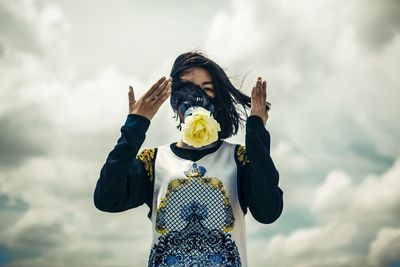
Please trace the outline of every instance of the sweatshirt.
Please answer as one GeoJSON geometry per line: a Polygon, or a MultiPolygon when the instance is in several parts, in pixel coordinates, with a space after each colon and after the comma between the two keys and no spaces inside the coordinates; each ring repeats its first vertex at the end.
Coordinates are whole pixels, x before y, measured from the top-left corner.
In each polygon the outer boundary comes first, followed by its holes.
{"type": "Polygon", "coordinates": [[[94,192],[94,204],[99,210],[107,212],[122,212],[145,204],[149,207],[148,217],[153,225],[153,240],[149,258],[149,266],[183,266],[197,262],[206,266],[247,266],[244,217],[248,210],[256,221],[263,224],[273,223],[281,215],[283,208],[283,192],[279,186],[279,174],[270,155],[271,136],[259,116],[254,115],[247,117],[245,144],[233,144],[219,139],[214,147],[199,150],[178,147],[176,142],[158,147],[141,148],[151,121],[143,116],[130,113],[121,129],[121,135],[113,149],[109,154],[102,168],[94,192]],[[225,199],[220,206],[210,201],[199,201],[202,197],[189,197],[187,203],[179,203],[180,216],[176,217],[167,230],[168,221],[167,203],[171,207],[178,206],[172,200],[186,197],[176,189],[181,189],[181,192],[200,192],[198,188],[202,188],[203,198],[225,199]],[[219,208],[224,207],[224,226],[216,230],[217,224],[213,224],[214,237],[221,241],[218,246],[205,242],[210,239],[210,231],[205,226],[213,223],[212,212],[219,208]],[[187,176],[173,181],[168,177],[170,170],[160,165],[180,165],[177,172],[187,176]],[[223,170],[233,174],[222,179],[224,172],[219,172],[221,177],[211,177],[195,171],[201,168],[210,174],[223,170]],[[186,237],[184,244],[197,244],[190,247],[171,245],[179,233],[180,238],[186,237]],[[180,188],[185,179],[194,181],[184,191],[180,188]],[[226,160],[222,164],[217,161],[225,156],[226,160]],[[198,187],[206,181],[209,187],[198,187]],[[198,251],[209,251],[202,254],[198,251]],[[176,193],[175,199],[171,193],[176,193]],[[186,168],[182,172],[179,168],[186,168]],[[207,247],[201,247],[208,243],[207,247]]]}

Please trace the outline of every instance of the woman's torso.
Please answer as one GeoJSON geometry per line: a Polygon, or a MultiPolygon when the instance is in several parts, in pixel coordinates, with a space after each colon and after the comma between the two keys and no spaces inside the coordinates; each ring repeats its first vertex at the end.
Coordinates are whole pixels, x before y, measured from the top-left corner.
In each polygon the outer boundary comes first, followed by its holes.
{"type": "Polygon", "coordinates": [[[153,210],[150,218],[153,225],[153,237],[149,259],[149,266],[247,266],[245,224],[244,215],[240,207],[237,191],[237,168],[234,156],[236,144],[223,141],[220,147],[214,152],[206,155],[196,161],[181,158],[174,154],[169,145],[165,145],[158,147],[155,161],[154,174],[153,210]]]}

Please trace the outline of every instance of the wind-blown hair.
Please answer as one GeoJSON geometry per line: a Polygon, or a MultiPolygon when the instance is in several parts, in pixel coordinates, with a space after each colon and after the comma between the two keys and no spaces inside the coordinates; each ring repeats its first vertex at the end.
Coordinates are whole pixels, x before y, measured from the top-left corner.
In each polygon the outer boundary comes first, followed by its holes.
{"type": "MultiPolygon", "coordinates": [[[[205,69],[209,72],[214,84],[215,96],[213,102],[222,110],[215,119],[220,123],[221,128],[221,132],[219,132],[219,138],[224,139],[236,135],[239,129],[239,125],[242,127],[248,116],[247,109],[251,109],[251,97],[244,94],[235,88],[222,68],[212,60],[208,58],[201,52],[194,51],[181,54],[176,58],[170,73],[172,80],[170,102],[172,108],[175,114],[173,118],[179,121],[178,110],[178,104],[174,92],[180,88],[176,85],[181,82],[181,76],[187,69],[195,67],[200,67],[205,69]]],[[[270,103],[266,102],[266,109],[270,111],[270,103]]],[[[180,131],[181,129],[181,120],[177,126],[180,131]]]]}

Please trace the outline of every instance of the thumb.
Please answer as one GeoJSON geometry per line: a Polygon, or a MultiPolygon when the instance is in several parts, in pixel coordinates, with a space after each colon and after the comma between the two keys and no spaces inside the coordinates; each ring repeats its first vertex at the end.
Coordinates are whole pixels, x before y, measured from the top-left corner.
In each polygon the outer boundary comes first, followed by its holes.
{"type": "Polygon", "coordinates": [[[135,102],[135,98],[133,89],[131,85],[129,85],[129,89],[128,96],[130,104],[131,102],[133,103],[135,102]]]}

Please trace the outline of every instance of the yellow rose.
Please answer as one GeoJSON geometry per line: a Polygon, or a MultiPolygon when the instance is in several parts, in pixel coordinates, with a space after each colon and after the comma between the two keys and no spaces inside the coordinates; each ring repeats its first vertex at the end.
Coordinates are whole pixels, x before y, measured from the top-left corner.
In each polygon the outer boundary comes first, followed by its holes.
{"type": "Polygon", "coordinates": [[[193,111],[191,115],[186,117],[184,122],[182,125],[182,141],[196,148],[208,145],[218,140],[218,131],[221,131],[220,125],[211,115],[210,111],[204,108],[200,107],[196,107],[193,111]]]}

